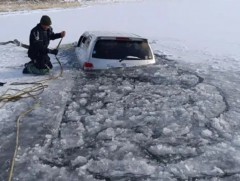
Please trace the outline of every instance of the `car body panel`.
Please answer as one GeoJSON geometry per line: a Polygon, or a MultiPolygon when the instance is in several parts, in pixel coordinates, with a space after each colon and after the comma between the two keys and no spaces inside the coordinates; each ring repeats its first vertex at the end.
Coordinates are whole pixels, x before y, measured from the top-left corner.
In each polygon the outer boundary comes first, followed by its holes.
{"type": "Polygon", "coordinates": [[[137,35],[129,33],[115,32],[91,31],[84,32],[79,39],[75,52],[78,60],[82,69],[104,69],[122,67],[129,67],[146,65],[155,63],[155,58],[151,48],[146,38],[141,37],[137,35]],[[97,53],[103,53],[103,49],[105,51],[110,51],[113,55],[97,55],[97,53]],[[135,47],[135,52],[139,52],[142,56],[133,55],[133,49],[135,47]],[[132,49],[128,48],[128,46],[134,47],[132,49]],[[125,49],[120,50],[121,47],[124,47],[125,49]],[[115,44],[116,48],[114,49],[115,44]]]}

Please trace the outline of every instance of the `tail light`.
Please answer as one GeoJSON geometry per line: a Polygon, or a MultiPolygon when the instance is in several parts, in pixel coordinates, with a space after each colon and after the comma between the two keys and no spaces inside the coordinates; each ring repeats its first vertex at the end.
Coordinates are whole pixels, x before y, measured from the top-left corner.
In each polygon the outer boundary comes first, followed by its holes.
{"type": "Polygon", "coordinates": [[[84,70],[90,70],[94,68],[92,67],[94,67],[92,63],[86,62],[84,64],[84,70]]]}

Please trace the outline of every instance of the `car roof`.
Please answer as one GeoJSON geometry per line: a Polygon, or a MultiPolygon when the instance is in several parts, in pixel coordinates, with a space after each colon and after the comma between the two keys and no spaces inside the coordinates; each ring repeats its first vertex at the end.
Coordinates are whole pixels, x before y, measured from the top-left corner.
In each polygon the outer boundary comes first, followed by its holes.
{"type": "Polygon", "coordinates": [[[85,34],[83,35],[91,35],[91,36],[96,38],[101,37],[125,37],[132,38],[143,39],[147,39],[145,38],[144,38],[138,35],[131,33],[124,32],[108,31],[87,31],[83,33],[85,34]]]}

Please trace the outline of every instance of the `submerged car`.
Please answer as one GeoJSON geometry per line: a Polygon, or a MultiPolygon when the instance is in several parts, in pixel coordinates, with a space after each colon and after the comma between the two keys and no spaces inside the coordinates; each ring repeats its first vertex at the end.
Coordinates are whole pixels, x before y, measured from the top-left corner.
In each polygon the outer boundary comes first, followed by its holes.
{"type": "Polygon", "coordinates": [[[134,34],[127,33],[113,32],[91,31],[86,31],[80,36],[79,40],[75,49],[76,56],[80,63],[81,68],[85,70],[92,70],[113,68],[124,67],[129,67],[146,65],[155,63],[155,58],[147,39],[134,34]]]}

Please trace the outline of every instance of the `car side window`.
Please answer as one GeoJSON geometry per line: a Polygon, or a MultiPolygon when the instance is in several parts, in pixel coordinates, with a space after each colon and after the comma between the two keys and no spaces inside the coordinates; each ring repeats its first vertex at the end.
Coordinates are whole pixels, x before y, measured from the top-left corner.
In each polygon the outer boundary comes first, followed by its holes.
{"type": "Polygon", "coordinates": [[[84,36],[81,36],[78,42],[77,46],[80,47],[83,37],[84,36]]]}
{"type": "Polygon", "coordinates": [[[84,48],[88,48],[89,45],[91,41],[91,36],[85,37],[86,36],[81,36],[78,42],[78,45],[77,46],[82,48],[86,47],[84,48]]]}
{"type": "Polygon", "coordinates": [[[88,36],[85,41],[85,45],[87,49],[88,48],[92,38],[90,37],[92,36],[88,36]]]}
{"type": "Polygon", "coordinates": [[[88,38],[84,37],[83,36],[81,43],[80,42],[80,46],[82,49],[85,45],[86,39],[88,38]]]}

